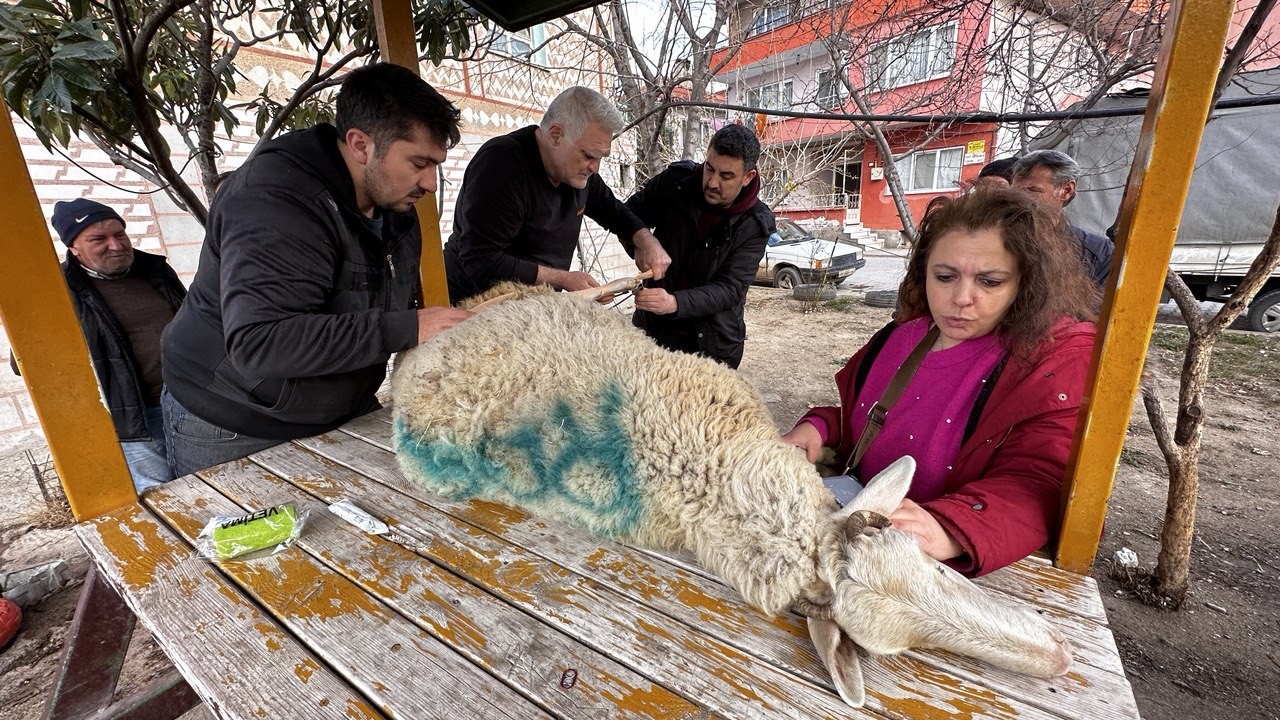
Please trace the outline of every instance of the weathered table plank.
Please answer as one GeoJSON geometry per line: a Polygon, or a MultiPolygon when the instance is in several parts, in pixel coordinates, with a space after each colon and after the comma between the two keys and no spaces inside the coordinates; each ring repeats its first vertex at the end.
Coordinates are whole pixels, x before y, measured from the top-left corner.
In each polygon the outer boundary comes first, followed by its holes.
{"type": "Polygon", "coordinates": [[[179,539],[142,506],[132,505],[77,526],[76,533],[101,571],[101,576],[116,589],[199,696],[222,718],[274,718],[297,717],[299,708],[306,708],[307,718],[383,718],[382,714],[274,621],[236,591],[211,565],[193,556],[191,547],[179,539]]]}
{"type": "Polygon", "coordinates": [[[339,431],[270,449],[152,491],[144,499],[161,517],[135,505],[76,529],[100,567],[218,717],[589,718],[921,718],[1123,719],[1139,717],[1094,583],[1030,558],[980,580],[988,590],[1037,607],[1073,641],[1077,663],[1065,678],[1040,681],[946,653],[916,652],[865,661],[868,707],[850,709],[832,692],[826,671],[815,657],[801,618],[761,614],[685,555],[632,548],[503,505],[443,500],[405,481],[390,450],[390,415],[385,410],[353,421],[339,431]],[[298,544],[275,557],[216,565],[193,557],[189,541],[211,515],[236,513],[288,500],[312,511],[298,544]],[[370,536],[331,516],[323,504],[348,497],[394,529],[388,539],[370,536]]]}
{"type": "Polygon", "coordinates": [[[336,486],[332,480],[313,485],[309,476],[288,477],[289,481],[328,501],[354,496],[365,510],[382,519],[411,541],[413,550],[514,605],[708,709],[725,717],[754,718],[863,717],[870,713],[849,709],[834,693],[818,692],[815,686],[733,648],[698,633],[591,581],[397,492],[388,492],[379,484],[353,472],[333,478],[341,494],[326,496],[336,486]]]}
{"type": "MultiPolygon", "coordinates": [[[[874,661],[864,664],[869,694],[868,707],[891,716],[899,715],[904,704],[910,708],[910,717],[953,717],[957,705],[981,709],[989,717],[1052,717],[1050,712],[1013,698],[1001,698],[989,688],[964,680],[910,658],[890,666],[874,661]]],[[[829,676],[814,658],[802,621],[792,616],[771,619],[744,605],[731,590],[721,587],[719,597],[701,596],[696,587],[688,587],[681,596],[666,597],[656,592],[646,595],[651,603],[661,601],[665,617],[687,612],[691,599],[698,606],[717,607],[730,616],[741,612],[756,621],[740,625],[745,637],[772,631],[770,642],[776,652],[769,664],[795,672],[809,682],[829,687],[829,676]]],[[[512,508],[486,503],[450,503],[436,498],[432,501],[451,508],[461,507],[492,516],[497,535],[509,536],[517,525],[527,520],[532,523],[529,534],[522,538],[542,549],[568,543],[567,554],[571,557],[583,537],[594,551],[607,545],[625,554],[632,550],[563,526],[556,532],[512,508]]],[[[348,454],[359,454],[360,441],[333,434],[299,442],[341,462],[348,454]]],[[[375,453],[361,456],[355,465],[363,472],[397,481],[399,471],[387,465],[390,457],[384,450],[381,458],[375,453]]],[[[730,638],[710,625],[708,621],[690,627],[700,636],[742,649],[743,637],[730,638]]],[[[414,513],[407,497],[377,510],[388,518],[407,519],[414,513]]],[[[633,601],[618,608],[623,613],[648,614],[649,605],[633,601]]],[[[354,472],[341,483],[348,487],[368,487],[354,472]]],[[[432,558],[450,564],[465,564],[465,560],[443,560],[432,550],[432,558]]],[[[1005,672],[1012,682],[1038,682],[1005,672]]],[[[761,647],[745,650],[754,658],[762,657],[761,647]]],[[[1101,717],[1111,717],[1104,704],[1099,707],[1101,717]]],[[[490,586],[492,579],[482,576],[477,582],[490,586]]],[[[962,660],[977,668],[988,669],[976,661],[962,660]]],[[[515,548],[523,558],[529,554],[525,548],[515,548]]],[[[619,650],[610,648],[609,653],[620,658],[619,650]]],[[[475,536],[469,536],[468,543],[475,543],[475,536]]],[[[366,491],[366,498],[375,491],[366,491]]]]}
{"type": "MultiPolygon", "coordinates": [[[[551,711],[571,718],[706,718],[702,709],[579,643],[395,543],[366,534],[325,511],[314,512],[298,544],[433,635],[551,711]],[[569,690],[561,686],[569,670],[575,673],[569,690]]],[[[288,500],[301,504],[316,502],[311,496],[255,465],[240,461],[202,473],[207,483],[248,509],[288,500]]],[[[329,474],[311,455],[282,445],[254,456],[262,466],[280,475],[312,475],[314,484],[324,482],[329,474]]],[[[338,494],[351,490],[335,482],[333,493],[338,494]]]]}
{"type": "MultiPolygon", "coordinates": [[[[440,717],[443,709],[466,716],[520,719],[548,716],[531,703],[377,601],[358,586],[324,567],[296,547],[248,561],[223,561],[218,567],[276,616],[277,620],[388,715],[403,718],[440,717]]],[[[246,512],[198,479],[188,475],[146,494],[145,503],[191,544],[210,517],[239,515],[246,512]]],[[[297,509],[319,517],[329,514],[324,506],[312,501],[302,503],[297,509]]],[[[278,504],[283,498],[271,500],[261,507],[278,504]]]]}
{"type": "MultiPolygon", "coordinates": [[[[531,517],[521,511],[487,503],[450,502],[406,484],[389,450],[389,425],[367,416],[363,421],[346,426],[353,438],[369,441],[385,451],[384,457],[369,451],[362,441],[353,442],[334,434],[313,445],[318,451],[389,485],[399,487],[453,515],[529,549],[554,562],[607,585],[711,635],[817,683],[826,684],[826,673],[813,655],[802,620],[791,616],[768,617],[745,604],[735,591],[672,567],[655,570],[643,555],[560,524],[531,517]]],[[[992,688],[1051,712],[1101,718],[1132,716],[1132,690],[1124,676],[1108,629],[1057,608],[1042,609],[1072,641],[1077,664],[1067,676],[1050,681],[1034,678],[947,653],[913,652],[909,656],[934,665],[950,675],[992,688]],[[1064,706],[1064,697],[1072,698],[1074,703],[1064,706]]],[[[1015,602],[1036,595],[1032,581],[1023,579],[1017,571],[1006,572],[1001,587],[1023,587],[1015,602]]],[[[1045,574],[1040,566],[1028,563],[1032,577],[1045,574]]],[[[926,672],[905,669],[916,677],[926,672]]],[[[1066,584],[1057,576],[1055,585],[1066,584]]]]}

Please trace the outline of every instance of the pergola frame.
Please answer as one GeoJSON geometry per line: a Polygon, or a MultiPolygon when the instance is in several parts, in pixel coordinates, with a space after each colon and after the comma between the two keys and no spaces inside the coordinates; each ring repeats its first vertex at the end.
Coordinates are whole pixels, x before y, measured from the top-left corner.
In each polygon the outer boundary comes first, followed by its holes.
{"type": "MultiPolygon", "coordinates": [[[[1055,555],[1058,566],[1087,574],[1095,557],[1112,486],[1170,258],[1235,4],[1227,0],[1176,0],[1172,6],[1121,215],[1114,264],[1099,323],[1099,339],[1064,493],[1064,515],[1055,555]]],[[[108,413],[101,400],[87,350],[10,117],[0,112],[0,174],[11,179],[0,199],[0,214],[8,220],[0,229],[0,246],[8,251],[0,265],[0,318],[8,333],[75,518],[82,522],[135,502],[137,498],[108,413]]],[[[419,71],[410,0],[372,0],[383,58],[419,71]]],[[[422,271],[424,294],[427,305],[448,304],[436,201],[433,195],[416,205],[423,230],[422,271]]]]}

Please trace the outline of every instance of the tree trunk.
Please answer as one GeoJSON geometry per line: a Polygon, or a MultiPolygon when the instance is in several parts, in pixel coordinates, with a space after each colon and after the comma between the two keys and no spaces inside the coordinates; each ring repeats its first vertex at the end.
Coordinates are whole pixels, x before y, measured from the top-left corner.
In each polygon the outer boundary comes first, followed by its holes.
{"type": "Polygon", "coordinates": [[[1184,447],[1178,457],[1166,460],[1170,479],[1164,522],[1161,533],[1161,546],[1153,578],[1154,589],[1160,596],[1169,600],[1175,609],[1183,604],[1188,589],[1191,548],[1194,535],[1194,521],[1197,503],[1198,485],[1198,461],[1199,441],[1198,436],[1196,444],[1184,447]]]}
{"type": "Polygon", "coordinates": [[[217,118],[214,106],[216,99],[216,79],[214,75],[213,47],[214,41],[212,8],[209,0],[199,2],[200,32],[196,39],[198,43],[196,51],[201,63],[196,69],[198,79],[198,106],[203,111],[196,119],[196,139],[195,158],[206,200],[211,202],[218,173],[214,148],[214,135],[217,118]]]}
{"type": "MultiPolygon", "coordinates": [[[[904,235],[913,245],[917,238],[917,231],[910,208],[906,201],[905,194],[890,144],[877,122],[868,123],[875,143],[884,163],[885,179],[902,225],[904,235]]],[[[851,84],[848,88],[852,97],[861,114],[871,114],[871,109],[861,94],[853,89],[851,84]]]]}
{"type": "Polygon", "coordinates": [[[123,3],[111,3],[118,38],[122,51],[123,68],[118,75],[124,91],[134,108],[138,136],[153,159],[157,174],[166,182],[165,191],[179,206],[186,210],[203,226],[207,221],[207,209],[201,199],[185,181],[172,162],[170,149],[161,132],[159,119],[153,106],[143,79],[150,40],[162,23],[183,7],[192,4],[195,0],[176,0],[156,14],[146,18],[139,36],[135,38],[123,3]]]}

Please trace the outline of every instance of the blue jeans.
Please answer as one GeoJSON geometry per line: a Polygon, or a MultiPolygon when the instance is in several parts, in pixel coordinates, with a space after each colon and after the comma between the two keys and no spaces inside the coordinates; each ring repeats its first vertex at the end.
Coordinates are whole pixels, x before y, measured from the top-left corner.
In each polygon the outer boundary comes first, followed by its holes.
{"type": "Polygon", "coordinates": [[[233,460],[242,458],[252,453],[280,444],[281,440],[259,438],[236,433],[219,427],[200,418],[186,409],[171,395],[166,387],[162,392],[161,399],[167,443],[168,459],[175,476],[183,476],[233,460]]]}
{"type": "Polygon", "coordinates": [[[140,493],[149,488],[168,482],[175,477],[167,456],[165,428],[162,410],[158,407],[147,407],[145,414],[145,423],[153,439],[142,441],[122,441],[121,446],[137,492],[140,493]]]}

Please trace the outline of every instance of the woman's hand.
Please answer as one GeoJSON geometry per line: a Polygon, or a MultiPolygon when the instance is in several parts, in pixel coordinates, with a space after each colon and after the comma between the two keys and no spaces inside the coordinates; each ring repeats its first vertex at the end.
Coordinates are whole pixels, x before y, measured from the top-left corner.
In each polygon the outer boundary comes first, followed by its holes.
{"type": "Polygon", "coordinates": [[[805,451],[809,462],[816,463],[823,447],[823,441],[816,427],[807,421],[800,423],[790,431],[782,436],[782,440],[798,447],[805,451]]]}
{"type": "Polygon", "coordinates": [[[959,544],[938,522],[928,511],[910,499],[904,499],[889,518],[894,528],[915,535],[918,543],[925,553],[936,560],[943,561],[958,557],[965,552],[959,544]]]}

